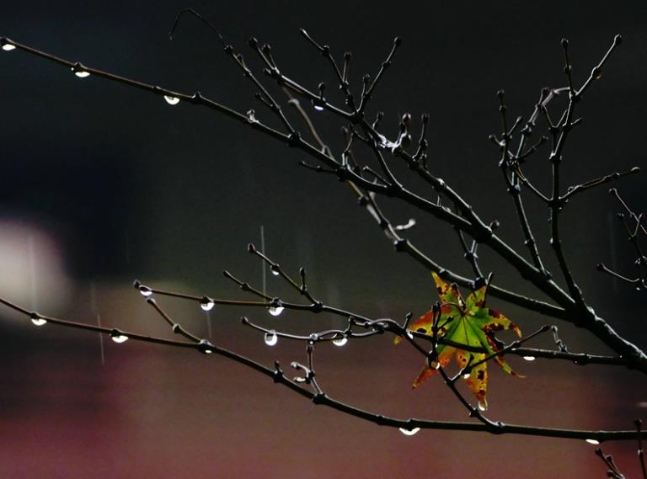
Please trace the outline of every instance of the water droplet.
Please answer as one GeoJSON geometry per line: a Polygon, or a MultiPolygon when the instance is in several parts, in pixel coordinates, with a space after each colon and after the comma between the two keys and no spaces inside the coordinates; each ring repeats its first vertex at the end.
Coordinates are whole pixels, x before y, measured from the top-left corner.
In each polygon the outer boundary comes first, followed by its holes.
{"type": "Polygon", "coordinates": [[[412,436],[416,434],[421,430],[419,429],[421,428],[417,427],[412,429],[403,428],[399,428],[400,432],[406,436],[412,436]]]}
{"type": "Polygon", "coordinates": [[[275,331],[270,331],[266,333],[265,332],[264,340],[265,344],[269,346],[274,346],[276,345],[278,341],[278,337],[275,331]]]}
{"type": "Polygon", "coordinates": [[[90,76],[90,74],[88,71],[76,69],[73,68],[74,74],[79,78],[86,78],[90,76]]]}
{"type": "Polygon", "coordinates": [[[341,347],[347,344],[348,340],[348,339],[345,335],[337,336],[337,337],[331,341],[336,346],[341,347]]]}
{"type": "Polygon", "coordinates": [[[483,411],[487,410],[487,402],[484,400],[478,402],[478,409],[481,411],[483,411]]]}
{"type": "Polygon", "coordinates": [[[410,218],[406,224],[399,225],[395,226],[395,230],[397,231],[401,231],[409,229],[415,226],[416,224],[416,220],[412,218],[410,218]]]}
{"type": "Polygon", "coordinates": [[[125,335],[121,334],[113,334],[115,335],[111,335],[111,338],[114,342],[119,344],[123,343],[129,339],[129,337],[125,335]]]}
{"type": "Polygon", "coordinates": [[[2,50],[7,51],[11,51],[16,49],[16,46],[12,44],[8,43],[6,43],[2,45],[2,50]]]}
{"type": "Polygon", "coordinates": [[[206,297],[203,297],[200,302],[200,306],[202,310],[207,311],[209,311],[213,309],[215,305],[214,301],[210,298],[206,297]]]}
{"type": "Polygon", "coordinates": [[[149,287],[142,285],[139,287],[140,294],[145,297],[148,297],[152,295],[153,294],[152,290],[149,287]]]}
{"type": "Polygon", "coordinates": [[[283,306],[271,306],[269,309],[269,313],[273,316],[278,316],[283,312],[284,308],[283,306]]]}
{"type": "Polygon", "coordinates": [[[442,178],[438,178],[437,180],[438,184],[438,186],[442,188],[443,187],[445,186],[445,183],[443,179],[442,178]]]}
{"type": "Polygon", "coordinates": [[[431,361],[429,365],[430,367],[430,368],[438,370],[439,369],[440,369],[441,364],[437,361],[431,361]]]}
{"type": "Polygon", "coordinates": [[[523,359],[530,362],[531,361],[535,361],[536,358],[533,356],[523,356],[523,359]]]}
{"type": "Polygon", "coordinates": [[[585,440],[587,443],[594,445],[598,445],[601,443],[598,440],[590,438],[589,438],[585,440]]]}
{"type": "Polygon", "coordinates": [[[319,111],[318,112],[324,111],[324,107],[320,105],[316,104],[314,106],[315,111],[319,111]]]}
{"type": "Polygon", "coordinates": [[[464,380],[466,380],[470,378],[471,374],[469,373],[464,373],[466,374],[462,374],[464,375],[462,376],[464,380]]]}
{"type": "Polygon", "coordinates": [[[179,98],[174,96],[164,95],[164,98],[167,103],[172,106],[173,106],[177,105],[180,101],[180,99],[179,98]]]}
{"type": "Polygon", "coordinates": [[[33,316],[31,319],[32,323],[36,326],[42,326],[46,324],[47,322],[45,319],[38,316],[33,316]]]}
{"type": "Polygon", "coordinates": [[[214,346],[209,341],[205,339],[201,339],[198,344],[198,349],[201,353],[206,354],[213,354],[214,350],[214,346]]]}
{"type": "Polygon", "coordinates": [[[123,343],[129,339],[129,337],[117,329],[113,329],[110,333],[111,338],[114,342],[119,344],[123,343]]]}
{"type": "Polygon", "coordinates": [[[272,266],[271,271],[274,276],[278,276],[280,274],[278,268],[273,267],[272,266]]]}
{"type": "Polygon", "coordinates": [[[297,376],[299,377],[294,377],[293,381],[297,383],[305,383],[307,381],[306,378],[297,376]]]}
{"type": "Polygon", "coordinates": [[[407,331],[406,334],[409,339],[413,340],[414,336],[412,332],[411,331],[407,331]]]}

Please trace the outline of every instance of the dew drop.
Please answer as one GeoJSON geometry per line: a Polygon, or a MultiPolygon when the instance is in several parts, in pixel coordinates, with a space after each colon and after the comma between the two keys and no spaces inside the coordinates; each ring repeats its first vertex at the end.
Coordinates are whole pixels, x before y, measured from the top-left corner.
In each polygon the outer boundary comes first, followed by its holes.
{"type": "Polygon", "coordinates": [[[180,99],[179,98],[174,96],[164,95],[164,98],[167,103],[172,106],[173,106],[177,105],[180,101],[180,99]]]}
{"type": "Polygon", "coordinates": [[[90,76],[90,73],[84,70],[81,70],[73,69],[75,75],[79,78],[86,78],[90,76]]]}
{"type": "Polygon", "coordinates": [[[348,338],[347,337],[342,335],[343,336],[337,336],[334,340],[333,338],[332,343],[336,346],[341,347],[347,344],[348,340],[348,338]]]}
{"type": "Polygon", "coordinates": [[[284,308],[283,306],[271,306],[269,309],[269,313],[273,316],[278,316],[283,312],[284,308]]]}
{"type": "Polygon", "coordinates": [[[436,370],[440,369],[441,364],[437,361],[433,361],[430,363],[430,367],[433,369],[437,369],[436,370]]]}
{"type": "Polygon", "coordinates": [[[535,361],[536,358],[533,356],[523,356],[523,359],[530,362],[533,361],[535,361]]]}
{"type": "Polygon", "coordinates": [[[47,322],[45,319],[37,316],[36,317],[32,317],[31,322],[36,326],[42,326],[46,324],[47,322]]]}
{"type": "Polygon", "coordinates": [[[593,445],[598,445],[601,443],[598,440],[590,438],[584,440],[586,441],[586,442],[593,445]]]}
{"type": "Polygon", "coordinates": [[[200,302],[200,306],[203,311],[207,311],[207,312],[213,309],[215,305],[214,301],[211,299],[207,297],[203,297],[200,302]]]}
{"type": "Polygon", "coordinates": [[[403,428],[399,428],[400,432],[406,436],[412,436],[416,434],[421,430],[419,429],[421,428],[417,427],[412,429],[403,428]]]}
{"type": "Polygon", "coordinates": [[[205,339],[201,339],[198,344],[198,349],[201,353],[206,354],[213,354],[214,350],[214,346],[209,341],[205,339]]]}
{"type": "Polygon", "coordinates": [[[298,376],[299,377],[294,377],[293,381],[297,383],[305,383],[307,381],[306,378],[298,376]]]}
{"type": "Polygon", "coordinates": [[[478,408],[480,411],[484,411],[487,410],[487,403],[484,401],[479,401],[478,404],[478,408]]]}
{"type": "Polygon", "coordinates": [[[153,293],[151,289],[148,287],[143,285],[138,287],[141,295],[145,297],[148,297],[152,295],[153,293]]]}
{"type": "Polygon", "coordinates": [[[314,110],[319,112],[324,111],[324,107],[320,105],[316,104],[314,106],[314,110]]]}
{"type": "Polygon", "coordinates": [[[129,339],[129,337],[125,335],[121,334],[114,334],[116,335],[111,335],[111,338],[114,342],[119,344],[123,343],[129,339]]]}
{"type": "Polygon", "coordinates": [[[465,380],[469,379],[471,375],[470,373],[467,373],[462,376],[464,380],[465,380]]]}
{"type": "Polygon", "coordinates": [[[280,274],[278,270],[273,267],[272,267],[271,271],[274,276],[278,276],[280,274]]]}
{"type": "Polygon", "coordinates": [[[16,49],[16,46],[12,44],[8,43],[6,43],[2,45],[2,50],[7,51],[11,51],[16,49]]]}
{"type": "Polygon", "coordinates": [[[276,345],[278,341],[278,337],[275,331],[272,331],[265,333],[264,340],[265,344],[269,346],[274,346],[276,345]]]}

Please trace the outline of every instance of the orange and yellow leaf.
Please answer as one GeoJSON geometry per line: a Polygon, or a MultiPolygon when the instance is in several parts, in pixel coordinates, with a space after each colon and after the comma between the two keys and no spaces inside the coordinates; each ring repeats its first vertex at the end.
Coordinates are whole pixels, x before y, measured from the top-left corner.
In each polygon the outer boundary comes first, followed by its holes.
{"type": "MultiPolygon", "coordinates": [[[[505,315],[486,306],[486,298],[487,284],[474,291],[464,301],[456,284],[446,284],[435,272],[431,272],[440,300],[440,309],[436,324],[438,329],[436,333],[437,337],[451,341],[451,346],[440,343],[436,347],[437,363],[425,365],[413,384],[414,389],[436,373],[440,367],[445,367],[453,356],[461,370],[465,369],[466,373],[463,377],[468,387],[477,400],[482,411],[488,407],[486,399],[488,376],[486,359],[493,358],[506,373],[519,377],[498,353],[499,350],[490,336],[497,331],[512,330],[521,338],[521,331],[505,315]],[[465,349],[458,345],[465,345],[465,349]]],[[[434,317],[433,311],[428,311],[409,325],[409,330],[428,335],[433,335],[434,317]]]]}

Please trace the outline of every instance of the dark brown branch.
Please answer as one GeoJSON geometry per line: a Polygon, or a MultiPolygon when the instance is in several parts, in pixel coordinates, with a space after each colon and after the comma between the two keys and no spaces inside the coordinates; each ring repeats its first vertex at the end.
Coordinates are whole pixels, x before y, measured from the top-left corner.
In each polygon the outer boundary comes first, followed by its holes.
{"type": "MultiPolygon", "coordinates": [[[[532,265],[527,262],[497,236],[492,234],[491,229],[476,216],[475,212],[454,193],[450,197],[459,201],[461,213],[465,215],[465,219],[455,215],[444,208],[404,189],[389,190],[383,186],[365,180],[344,167],[340,167],[336,161],[305,141],[295,134],[286,135],[270,128],[257,121],[250,122],[248,117],[205,98],[198,94],[191,96],[170,91],[85,67],[16,43],[3,37],[0,41],[32,54],[69,67],[77,69],[158,94],[163,94],[182,99],[214,109],[247,124],[260,131],[293,147],[298,148],[331,168],[337,168],[339,178],[344,181],[357,182],[357,187],[380,194],[390,194],[464,231],[480,242],[487,244],[501,257],[518,270],[522,276],[531,282],[555,301],[565,310],[570,312],[562,317],[571,316],[571,321],[584,325],[603,341],[625,357],[631,357],[634,364],[642,370],[647,371],[647,357],[634,345],[618,336],[608,324],[581,305],[575,311],[573,307],[581,303],[575,301],[552,281],[548,279],[532,265]]],[[[518,302],[521,306],[541,304],[512,294],[508,294],[492,289],[492,295],[518,302]]],[[[299,94],[312,98],[319,97],[285,80],[284,84],[290,87],[299,94]]],[[[559,121],[559,129],[563,130],[565,125],[574,125],[567,110],[559,121]]],[[[552,153],[561,151],[565,137],[562,130],[561,136],[556,133],[556,146],[552,153]]],[[[421,261],[421,264],[429,265],[417,251],[413,256],[421,261]]],[[[560,241],[554,241],[554,248],[561,250],[560,241]]],[[[350,120],[351,114],[338,111],[345,118],[350,120]]],[[[554,230],[553,237],[559,237],[558,230],[554,230]]],[[[407,157],[403,151],[399,149],[398,154],[407,157]]],[[[415,170],[416,166],[415,160],[411,159],[415,170]]],[[[560,261],[561,266],[565,267],[565,261],[560,261]]],[[[566,267],[567,275],[571,273],[566,267]]]]}
{"type": "Polygon", "coordinates": [[[576,194],[583,192],[587,190],[621,178],[630,175],[640,172],[640,167],[634,167],[629,170],[622,172],[615,172],[596,179],[590,180],[578,185],[569,187],[564,195],[560,198],[560,202],[565,202],[576,194]]]}
{"type": "Polygon", "coordinates": [[[607,476],[614,479],[625,479],[625,476],[620,472],[615,463],[612,456],[604,453],[599,447],[595,452],[597,456],[601,458],[601,459],[605,464],[608,467],[607,476]]]}
{"type": "MultiPolygon", "coordinates": [[[[604,441],[635,440],[637,436],[637,431],[603,431],[548,428],[498,423],[484,423],[437,421],[411,418],[406,420],[388,417],[356,408],[331,398],[322,393],[316,394],[304,388],[299,384],[286,378],[277,362],[274,370],[241,355],[201,339],[197,342],[183,342],[142,335],[136,333],[59,319],[31,312],[10,302],[0,298],[1,303],[31,319],[40,318],[52,324],[120,337],[124,336],[132,340],[175,347],[194,349],[206,355],[213,354],[223,356],[269,377],[296,393],[311,400],[316,404],[325,405],[343,413],[384,426],[411,430],[415,428],[483,432],[495,434],[511,434],[544,437],[576,439],[593,439],[600,442],[604,441]]],[[[162,317],[171,324],[176,325],[167,315],[162,317]]]]}

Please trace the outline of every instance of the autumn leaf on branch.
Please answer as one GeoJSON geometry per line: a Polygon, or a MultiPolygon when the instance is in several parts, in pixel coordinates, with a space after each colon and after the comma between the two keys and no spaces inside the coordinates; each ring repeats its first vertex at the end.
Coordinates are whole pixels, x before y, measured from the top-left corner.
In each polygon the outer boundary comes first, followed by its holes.
{"type": "Polygon", "coordinates": [[[413,383],[414,388],[418,387],[423,381],[437,373],[438,369],[447,365],[454,355],[462,372],[462,376],[467,385],[478,401],[479,408],[483,410],[487,409],[486,397],[488,376],[487,367],[487,359],[493,358],[505,372],[519,377],[498,353],[498,348],[492,337],[493,332],[510,329],[521,338],[521,331],[505,315],[486,306],[485,301],[487,283],[473,292],[464,301],[455,284],[446,284],[434,271],[432,273],[440,299],[439,308],[427,312],[411,324],[408,329],[434,337],[434,349],[419,375],[413,383]]]}

